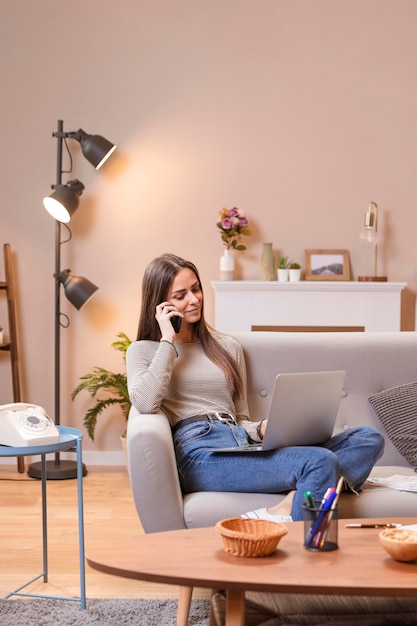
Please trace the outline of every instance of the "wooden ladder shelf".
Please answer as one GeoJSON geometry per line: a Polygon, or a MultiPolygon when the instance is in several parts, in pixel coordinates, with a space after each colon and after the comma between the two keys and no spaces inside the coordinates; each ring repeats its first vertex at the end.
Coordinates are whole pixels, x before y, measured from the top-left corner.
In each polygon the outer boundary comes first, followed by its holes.
{"type": "MultiPolygon", "coordinates": [[[[21,402],[18,353],[17,334],[15,307],[15,288],[13,274],[11,249],[10,244],[6,243],[3,246],[4,253],[5,281],[0,282],[0,290],[6,291],[7,301],[9,333],[9,342],[0,344],[0,350],[10,352],[12,376],[13,394],[13,402],[21,402]]],[[[18,457],[17,462],[19,473],[24,473],[24,461],[23,457],[18,457]]]]}

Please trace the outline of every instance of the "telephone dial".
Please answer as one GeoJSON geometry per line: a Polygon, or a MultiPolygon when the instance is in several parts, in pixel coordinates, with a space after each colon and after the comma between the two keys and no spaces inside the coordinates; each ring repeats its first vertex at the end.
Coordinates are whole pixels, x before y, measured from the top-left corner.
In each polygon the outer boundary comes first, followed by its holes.
{"type": "Polygon", "coordinates": [[[60,438],[59,432],[54,423],[42,407],[33,404],[19,403],[0,405],[0,445],[18,447],[32,446],[57,443],[60,438]]]}

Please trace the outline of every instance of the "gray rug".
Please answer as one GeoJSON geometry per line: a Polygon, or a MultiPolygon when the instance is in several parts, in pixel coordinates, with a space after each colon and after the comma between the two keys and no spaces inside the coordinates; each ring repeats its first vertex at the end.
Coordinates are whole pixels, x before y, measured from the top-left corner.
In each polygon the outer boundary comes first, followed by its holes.
{"type": "MultiPolygon", "coordinates": [[[[87,609],[82,611],[78,602],[34,598],[34,599],[0,600],[0,626],[152,626],[175,626],[177,615],[177,600],[111,599],[106,600],[98,599],[87,600],[87,609]]],[[[196,599],[192,601],[188,626],[208,626],[209,599],[196,599]]]]}

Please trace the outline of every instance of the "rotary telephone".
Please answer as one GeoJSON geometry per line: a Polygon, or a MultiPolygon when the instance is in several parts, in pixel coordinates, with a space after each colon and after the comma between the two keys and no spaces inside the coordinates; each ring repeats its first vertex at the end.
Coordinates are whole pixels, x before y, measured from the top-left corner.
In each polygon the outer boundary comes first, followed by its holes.
{"type": "Polygon", "coordinates": [[[24,403],[14,403],[12,404],[0,405],[0,445],[18,447],[26,447],[47,444],[58,443],[60,438],[59,432],[55,425],[43,408],[37,405],[24,403]]]}

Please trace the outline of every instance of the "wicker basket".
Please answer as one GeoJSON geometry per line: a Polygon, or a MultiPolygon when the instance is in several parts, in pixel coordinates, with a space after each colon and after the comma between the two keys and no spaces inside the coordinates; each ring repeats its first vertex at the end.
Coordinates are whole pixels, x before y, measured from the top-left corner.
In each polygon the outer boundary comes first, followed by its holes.
{"type": "Polygon", "coordinates": [[[237,517],[221,520],[216,524],[215,528],[222,536],[225,551],[236,556],[253,557],[261,557],[270,555],[275,551],[279,541],[288,531],[284,525],[275,522],[257,519],[249,519],[237,517]]]}

